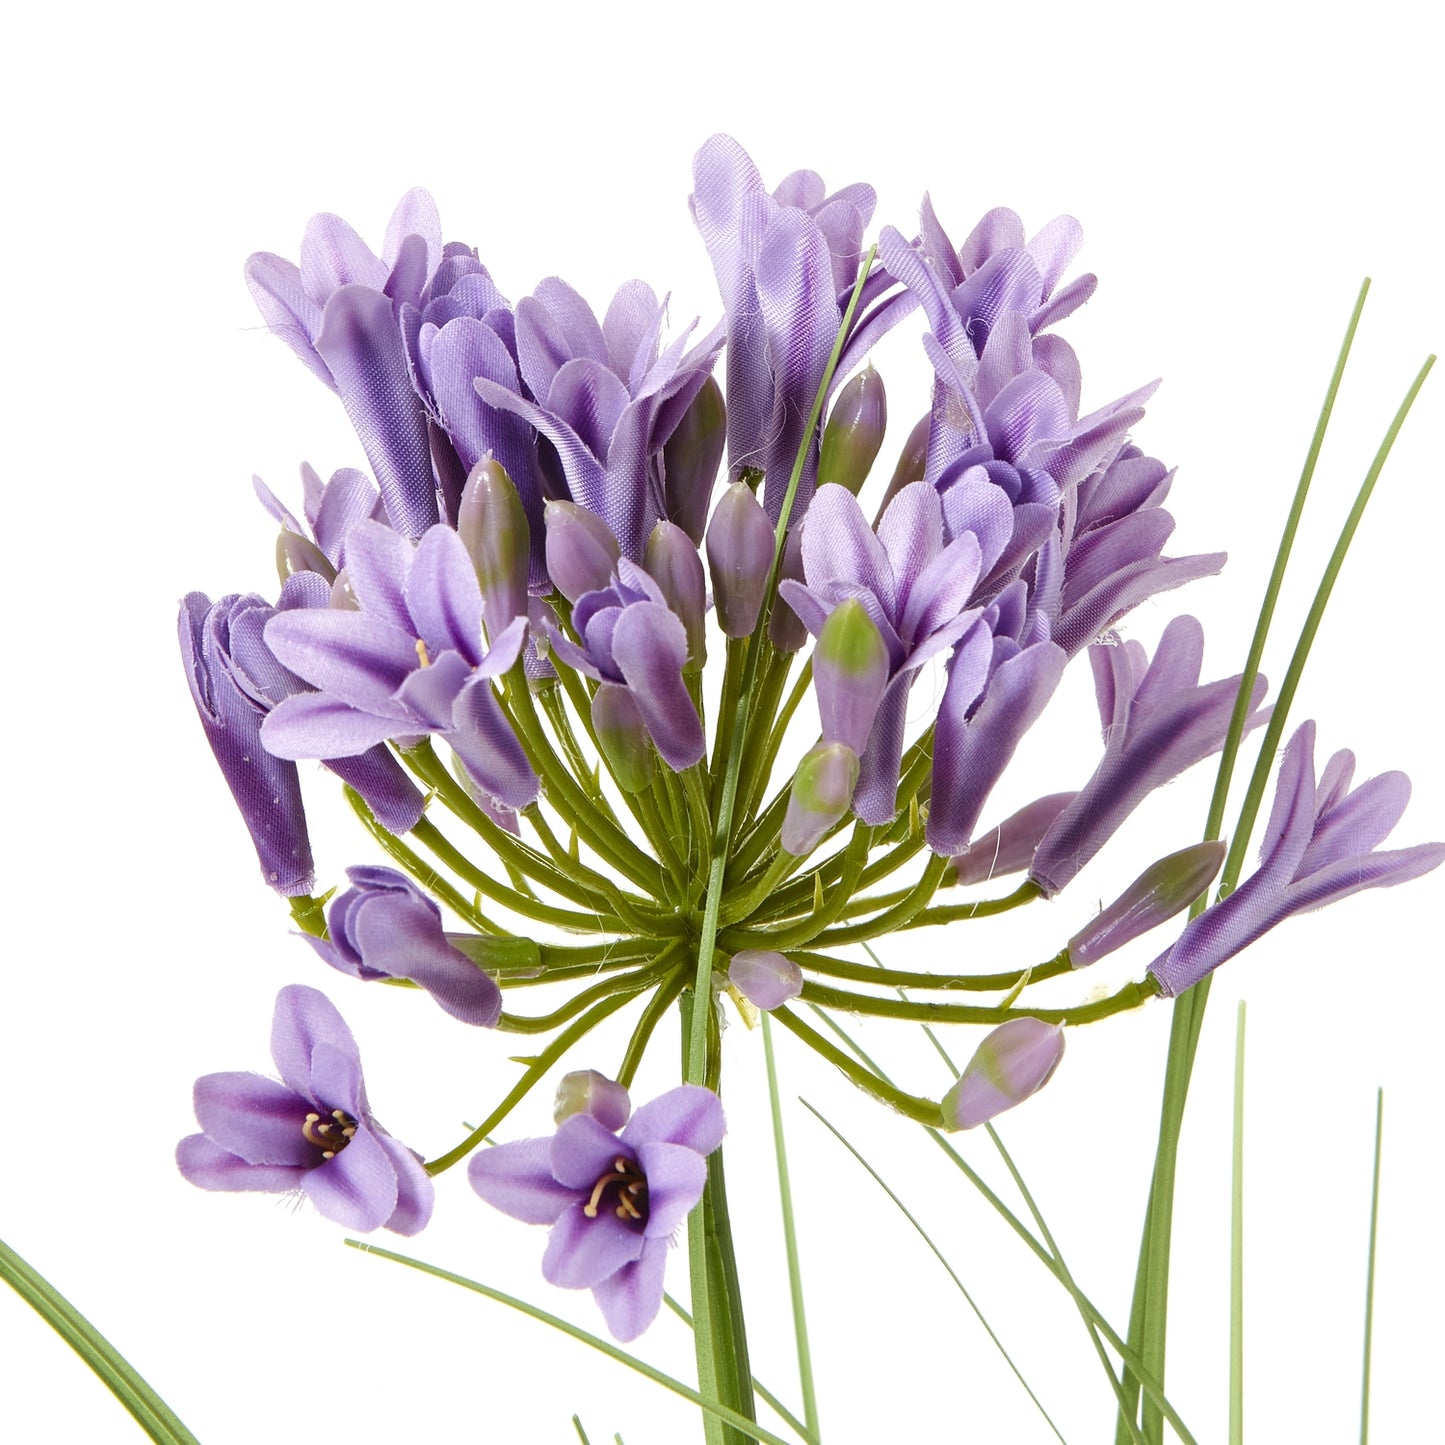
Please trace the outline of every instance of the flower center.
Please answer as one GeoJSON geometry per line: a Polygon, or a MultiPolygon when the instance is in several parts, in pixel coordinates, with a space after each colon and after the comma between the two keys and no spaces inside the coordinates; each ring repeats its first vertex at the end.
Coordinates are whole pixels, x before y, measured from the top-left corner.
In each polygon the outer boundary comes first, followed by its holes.
{"type": "Polygon", "coordinates": [[[302,1127],[303,1138],[321,1150],[322,1160],[328,1160],[345,1148],[357,1131],[357,1121],[341,1109],[334,1109],[324,1123],[318,1113],[308,1113],[302,1127]]]}
{"type": "Polygon", "coordinates": [[[620,1156],[614,1159],[612,1171],[598,1178],[588,1202],[582,1208],[588,1219],[597,1217],[606,1199],[618,1218],[639,1223],[645,1222],[647,1211],[647,1180],[634,1161],[620,1156]]]}

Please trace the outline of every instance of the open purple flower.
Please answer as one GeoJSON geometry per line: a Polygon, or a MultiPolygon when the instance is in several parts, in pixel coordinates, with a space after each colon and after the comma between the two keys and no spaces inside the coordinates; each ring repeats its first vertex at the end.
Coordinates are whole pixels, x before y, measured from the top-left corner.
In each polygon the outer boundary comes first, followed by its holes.
{"type": "Polygon", "coordinates": [[[1386,852],[1376,851],[1401,817],[1410,795],[1409,779],[1401,772],[1384,773],[1351,790],[1355,759],[1347,749],[1333,754],[1316,784],[1313,757],[1316,724],[1308,720],[1296,731],[1286,748],[1277,781],[1273,806],[1261,847],[1259,869],[1233,892],[1189,923],[1173,946],[1154,960],[1149,969],[1167,998],[1179,995],[1290,915],[1320,908],[1364,889],[1393,886],[1424,875],[1445,861],[1445,843],[1432,843],[1386,852]]]}
{"type": "Polygon", "coordinates": [[[284,699],[266,720],[262,737],[267,750],[279,758],[340,757],[361,753],[388,739],[405,744],[433,732],[443,737],[487,794],[510,808],[526,807],[537,797],[537,779],[493,691],[492,679],[503,674],[518,657],[527,624],[520,618],[508,622],[485,650],[482,638],[483,603],[475,569],[457,533],[443,524],[430,528],[417,546],[380,524],[367,521],[354,526],[347,538],[347,572],[359,609],[304,609],[279,614],[266,625],[265,643],[282,663],[318,690],[284,699]]]}
{"type": "Polygon", "coordinates": [[[205,1075],[194,1086],[194,1108],[203,1132],[180,1141],[176,1162],[187,1181],[215,1191],[304,1192],[322,1215],[350,1229],[369,1231],[382,1225],[401,1234],[416,1234],[428,1223],[433,1205],[433,1185],[419,1158],[384,1130],[370,1114],[356,1041],[333,1005],[319,991],[295,984],[278,993],[270,1044],[281,1082],[253,1073],[234,1072],[205,1075]]]}
{"type": "Polygon", "coordinates": [[[393,978],[408,979],[427,991],[442,1009],[464,1022],[482,1027],[494,1027],[501,1013],[501,992],[492,978],[467,956],[446,942],[439,907],[403,875],[390,868],[370,865],[349,868],[346,873],[353,886],[339,895],[328,908],[328,940],[304,935],[320,957],[338,970],[365,981],[393,978]]]}
{"type": "Polygon", "coordinates": [[[626,1343],[648,1328],[661,1305],[666,1257],[673,1234],[701,1198],[707,1175],[706,1157],[720,1144],[725,1128],[721,1103],[711,1090],[684,1084],[640,1107],[618,1135],[586,1112],[566,1117],[552,1138],[535,1138],[500,1145],[474,1155],[467,1172],[475,1190],[487,1202],[523,1222],[553,1226],[541,1268],[548,1282],[565,1288],[590,1288],[614,1338],[626,1343]]]}

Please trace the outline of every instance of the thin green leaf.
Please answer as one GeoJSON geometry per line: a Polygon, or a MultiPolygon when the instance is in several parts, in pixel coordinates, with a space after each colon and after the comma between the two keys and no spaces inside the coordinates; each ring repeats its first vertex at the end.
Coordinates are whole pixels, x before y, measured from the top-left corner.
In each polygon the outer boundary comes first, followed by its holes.
{"type": "Polygon", "coordinates": [[[905,1217],[938,1260],[975,1314],[991,1340],[1054,1434],[1062,1443],[1064,1438],[1027,1382],[968,1290],[941,1251],[921,1224],[897,1195],[861,1154],[833,1124],[806,1100],[800,1100],[858,1161],[905,1217]]]}
{"type": "Polygon", "coordinates": [[[793,1206],[773,1045],[768,1015],[764,1011],[761,1021],[772,1126],[775,1144],[779,1189],[801,1393],[808,1434],[815,1440],[821,1436],[808,1334],[793,1206]]]}
{"type": "Polygon", "coordinates": [[[134,1368],[80,1312],[5,1242],[0,1240],[0,1279],[4,1280],[71,1346],[157,1445],[199,1445],[194,1436],[134,1368]]]}
{"type": "Polygon", "coordinates": [[[1371,1213],[1370,1217],[1363,1345],[1360,1440],[1362,1445],[1367,1445],[1368,1437],[1375,1273],[1377,1253],[1377,1234],[1382,1150],[1383,1088],[1377,1091],[1371,1213]]]}
{"type": "Polygon", "coordinates": [[[538,1307],[481,1283],[364,1241],[346,1239],[347,1246],[408,1267],[461,1287],[508,1306],[582,1342],[696,1405],[711,1418],[715,1418],[741,1430],[760,1445],[794,1445],[718,1402],[707,1398],[699,1392],[614,1345],[538,1307]]]}
{"type": "MultiPolygon", "coordinates": [[[[1119,1378],[1115,1374],[1097,1330],[1084,1304],[1084,1298],[1065,1262],[1060,1250],[1019,1170],[992,1124],[988,1122],[985,1127],[1033,1217],[1057,1266],[1058,1277],[1074,1301],[1086,1330],[1111,1387],[1122,1409],[1127,1404],[1119,1378]]],[[[1143,1445],[1137,1430],[1132,1430],[1132,1438],[1136,1445],[1143,1445]]]]}
{"type": "Polygon", "coordinates": [[[1244,999],[1238,1003],[1235,1054],[1231,1197],[1230,1317],[1229,1366],[1229,1445],[1243,1445],[1243,1177],[1244,1147],[1244,1070],[1246,1007],[1244,999]]]}
{"type": "MultiPolygon", "coordinates": [[[[1080,1304],[1128,1369],[1131,1375],[1142,1383],[1144,1394],[1159,1404],[1161,1411],[1185,1445],[1198,1444],[1139,1358],[1086,1295],[1079,1294],[1080,1304]]],[[[938,1130],[927,1128],[929,1137],[1052,1274],[1062,1282],[1058,1264],[1050,1253],[938,1130]]],[[[815,1006],[813,1012],[870,1068],[877,1070],[878,1066],[837,1022],[815,1006]]]]}
{"type": "Polygon", "coordinates": [[[572,1418],[572,1423],[581,1442],[581,1445],[590,1445],[590,1442],[579,1418],[575,1413],[572,1418]]]}

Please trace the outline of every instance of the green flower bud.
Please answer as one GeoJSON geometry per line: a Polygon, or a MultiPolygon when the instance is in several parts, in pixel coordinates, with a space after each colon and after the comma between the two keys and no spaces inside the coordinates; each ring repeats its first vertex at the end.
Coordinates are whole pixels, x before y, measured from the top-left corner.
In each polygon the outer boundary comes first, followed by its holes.
{"type": "Polygon", "coordinates": [[[484,617],[489,637],[497,636],[514,618],[527,615],[530,534],[525,512],[515,485],[500,462],[487,455],[472,470],[462,491],[457,516],[457,531],[473,563],[484,600],[484,617]]]}
{"type": "Polygon", "coordinates": [[[863,372],[849,380],[839,391],[823,434],[817,476],[818,484],[838,483],[857,496],[882,445],[886,421],[886,399],[883,381],[870,363],[863,372]]]}

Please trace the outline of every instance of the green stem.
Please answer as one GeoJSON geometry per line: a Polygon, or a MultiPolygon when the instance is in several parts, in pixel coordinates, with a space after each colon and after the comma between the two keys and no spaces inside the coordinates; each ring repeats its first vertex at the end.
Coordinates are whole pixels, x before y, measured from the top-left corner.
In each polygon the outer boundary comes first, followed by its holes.
{"type": "Polygon", "coordinates": [[[1075,1026],[1094,1022],[1138,1007],[1157,996],[1157,986],[1150,977],[1142,981],[1130,981],[1109,997],[1065,1008],[1007,1008],[917,1001],[905,998],[879,998],[831,988],[809,980],[804,983],[801,997],[807,1002],[860,1015],[895,1018],[929,1023],[997,1024],[1018,1017],[1036,1018],[1044,1022],[1075,1026]]]}
{"type": "Polygon", "coordinates": [[[801,967],[813,973],[860,982],[874,982],[893,987],[973,992],[1010,992],[1022,982],[1033,983],[1072,972],[1065,950],[1045,963],[1024,970],[986,975],[948,975],[914,971],[894,970],[837,959],[825,954],[809,951],[792,951],[789,956],[801,967]]]}
{"type": "Polygon", "coordinates": [[[732,953],[743,947],[760,947],[783,951],[811,942],[816,938],[828,936],[826,931],[850,897],[865,864],[873,830],[861,822],[856,822],[845,852],[839,885],[825,896],[823,906],[797,922],[773,928],[741,927],[729,930],[727,952],[732,953]]]}
{"type": "Polygon", "coordinates": [[[491,1114],[456,1147],[425,1165],[427,1172],[435,1177],[464,1158],[484,1140],[568,1050],[605,1018],[626,1004],[636,994],[622,993],[608,996],[571,1025],[534,1058],[519,1081],[491,1114]]]}
{"type": "Polygon", "coordinates": [[[1382,1150],[1383,1088],[1377,1090],[1374,1154],[1365,1305],[1361,1396],[1360,1445],[1367,1445],[1368,1439],[1374,1305],[1374,1294],[1382,1150]]]}
{"type": "Polygon", "coordinates": [[[1244,999],[1238,1003],[1235,1051],[1232,1146],[1231,1197],[1230,1306],[1228,1411],[1230,1445],[1243,1445],[1243,1211],[1245,1027],[1246,1011],[1244,999]]]}
{"type": "Polygon", "coordinates": [[[804,1412],[809,1434],[817,1440],[820,1430],[808,1334],[796,1229],[770,1020],[766,1011],[761,1020],[770,1109],[774,1139],[796,1349],[804,1412]]]}
{"type": "Polygon", "coordinates": [[[646,1048],[659,1021],[678,996],[689,977],[689,971],[681,943],[670,945],[665,956],[673,963],[673,969],[660,984],[645,1007],[630,1038],[615,1080],[625,1088],[630,1088],[646,1048]]]}
{"type": "Polygon", "coordinates": [[[909,1118],[930,1127],[941,1127],[943,1120],[938,1102],[909,1094],[895,1087],[880,1075],[842,1052],[803,1022],[783,1005],[771,1011],[771,1016],[829,1062],[839,1069],[855,1084],[889,1107],[909,1118]]]}
{"type": "Polygon", "coordinates": [[[871,919],[818,932],[812,935],[821,946],[834,946],[877,937],[915,925],[915,920],[927,911],[927,905],[936,892],[950,859],[936,854],[931,856],[919,880],[898,903],[871,919]]]}
{"type": "Polygon", "coordinates": [[[658,979],[666,969],[666,964],[661,962],[619,976],[603,979],[590,988],[578,991],[551,1013],[540,1016],[519,1016],[503,1012],[496,1027],[502,1032],[526,1035],[547,1033],[598,1002],[620,992],[630,996],[641,992],[658,979]]]}

